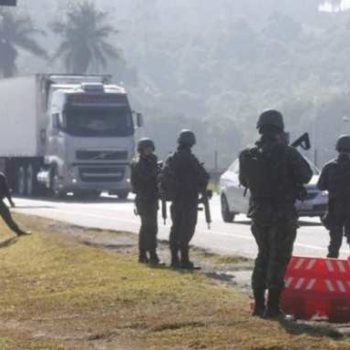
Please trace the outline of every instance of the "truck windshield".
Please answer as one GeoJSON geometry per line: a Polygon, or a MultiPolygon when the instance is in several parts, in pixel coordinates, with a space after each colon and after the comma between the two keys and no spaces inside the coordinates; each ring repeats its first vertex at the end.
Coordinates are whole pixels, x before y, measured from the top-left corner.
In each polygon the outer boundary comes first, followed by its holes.
{"type": "Polygon", "coordinates": [[[69,107],[65,112],[66,124],[65,131],[69,134],[74,136],[89,137],[125,137],[133,135],[134,129],[131,111],[128,107],[69,107]]]}

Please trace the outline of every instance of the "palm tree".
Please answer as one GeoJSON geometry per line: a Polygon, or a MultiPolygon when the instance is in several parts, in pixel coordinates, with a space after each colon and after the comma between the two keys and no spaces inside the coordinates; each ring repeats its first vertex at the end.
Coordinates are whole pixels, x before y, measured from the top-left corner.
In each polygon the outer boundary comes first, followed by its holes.
{"type": "Polygon", "coordinates": [[[330,5],[331,4],[333,12],[334,11],[338,11],[342,8],[341,7],[343,1],[341,0],[329,0],[330,5]]]}
{"type": "Polygon", "coordinates": [[[63,58],[64,63],[66,70],[70,73],[82,74],[87,72],[88,70],[97,72],[101,67],[106,68],[109,58],[120,59],[120,54],[118,50],[108,42],[110,36],[119,33],[114,27],[108,23],[108,13],[97,10],[92,2],[88,1],[83,1],[67,9],[64,22],[55,22],[52,27],[54,32],[62,37],[61,43],[55,53],[53,59],[63,58]]]}
{"type": "Polygon", "coordinates": [[[4,78],[5,77],[10,77],[14,75],[17,70],[16,61],[19,53],[18,50],[21,49],[43,58],[47,57],[45,50],[40,46],[34,38],[38,34],[44,33],[35,28],[31,19],[26,16],[14,16],[11,12],[4,10],[0,10],[0,70],[4,78]]]}

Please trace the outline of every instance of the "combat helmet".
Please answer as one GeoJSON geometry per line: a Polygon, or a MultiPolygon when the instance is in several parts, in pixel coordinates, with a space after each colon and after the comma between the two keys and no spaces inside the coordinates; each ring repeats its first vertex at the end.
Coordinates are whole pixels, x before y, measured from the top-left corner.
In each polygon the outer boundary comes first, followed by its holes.
{"type": "Polygon", "coordinates": [[[191,130],[185,129],[181,131],[178,137],[178,143],[184,145],[190,146],[191,147],[195,145],[196,143],[196,139],[195,135],[191,130]]]}
{"type": "Polygon", "coordinates": [[[259,117],[257,124],[257,129],[261,130],[260,129],[266,126],[272,126],[281,131],[284,131],[284,124],[283,117],[282,113],[278,111],[273,109],[269,109],[269,110],[264,111],[259,117]]]}
{"type": "Polygon", "coordinates": [[[339,152],[343,151],[346,152],[350,152],[350,136],[348,135],[343,135],[341,136],[340,136],[337,142],[336,146],[336,150],[339,152]]]}
{"type": "Polygon", "coordinates": [[[137,150],[139,153],[143,151],[143,150],[147,148],[151,148],[154,152],[155,150],[155,145],[152,139],[148,138],[144,138],[140,139],[137,146],[137,150]]]}

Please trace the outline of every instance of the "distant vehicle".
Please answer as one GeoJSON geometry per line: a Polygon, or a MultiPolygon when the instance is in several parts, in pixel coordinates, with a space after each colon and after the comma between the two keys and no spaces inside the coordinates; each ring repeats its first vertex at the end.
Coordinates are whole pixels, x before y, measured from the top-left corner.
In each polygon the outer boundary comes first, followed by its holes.
{"type": "MultiPolygon", "coordinates": [[[[22,196],[32,196],[44,190],[56,197],[61,197],[70,192],[83,197],[98,197],[101,192],[108,192],[125,199],[130,191],[129,164],[134,155],[135,143],[135,122],[126,91],[121,87],[111,83],[111,76],[105,75],[37,75],[33,76],[0,80],[0,169],[5,172],[16,193],[22,196]]],[[[135,113],[137,126],[142,126],[142,116],[135,113]]]]}
{"type": "MultiPolygon", "coordinates": [[[[225,222],[233,222],[237,214],[248,214],[249,196],[249,191],[245,197],[244,194],[245,190],[239,183],[239,162],[237,159],[220,178],[220,184],[221,206],[222,217],[225,222]]],[[[299,217],[319,217],[323,216],[327,208],[328,198],[328,193],[320,191],[317,187],[317,184],[319,176],[319,170],[309,161],[308,161],[313,171],[313,177],[309,184],[305,186],[307,191],[307,197],[303,202],[297,201],[296,206],[299,217]]]]}

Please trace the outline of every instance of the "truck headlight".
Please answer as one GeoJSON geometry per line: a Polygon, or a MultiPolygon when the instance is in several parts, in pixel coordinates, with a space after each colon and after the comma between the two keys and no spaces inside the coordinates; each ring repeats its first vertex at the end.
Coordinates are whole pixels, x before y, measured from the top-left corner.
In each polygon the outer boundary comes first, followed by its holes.
{"type": "Polygon", "coordinates": [[[321,196],[324,197],[328,197],[328,191],[321,191],[321,196]]]}

